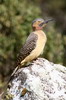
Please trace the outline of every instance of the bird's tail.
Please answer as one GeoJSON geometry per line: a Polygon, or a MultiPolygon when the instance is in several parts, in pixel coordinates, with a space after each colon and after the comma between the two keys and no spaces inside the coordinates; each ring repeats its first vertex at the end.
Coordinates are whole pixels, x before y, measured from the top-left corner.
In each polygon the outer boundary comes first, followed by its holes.
{"type": "Polygon", "coordinates": [[[14,76],[17,71],[19,68],[19,66],[17,66],[11,75],[9,80],[8,83],[15,78],[14,77],[14,76]]]}

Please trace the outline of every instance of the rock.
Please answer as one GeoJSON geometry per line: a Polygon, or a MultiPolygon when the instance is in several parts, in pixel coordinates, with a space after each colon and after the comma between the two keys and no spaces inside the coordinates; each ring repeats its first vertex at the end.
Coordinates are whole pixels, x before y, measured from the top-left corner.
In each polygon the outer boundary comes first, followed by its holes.
{"type": "Polygon", "coordinates": [[[5,97],[4,95],[4,100],[66,100],[66,68],[63,66],[59,64],[55,64],[43,58],[38,58],[38,59],[34,61],[31,65],[28,65],[28,66],[24,68],[20,68],[14,75],[14,76],[13,80],[10,81],[8,86],[7,89],[5,97]]]}

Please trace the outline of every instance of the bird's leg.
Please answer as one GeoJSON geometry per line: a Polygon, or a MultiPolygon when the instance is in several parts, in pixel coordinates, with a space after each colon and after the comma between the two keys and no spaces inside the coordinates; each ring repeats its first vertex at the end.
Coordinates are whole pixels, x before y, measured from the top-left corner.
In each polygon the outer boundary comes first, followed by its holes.
{"type": "Polygon", "coordinates": [[[33,65],[37,58],[35,58],[35,59],[27,63],[27,67],[29,65],[33,65]]]}
{"type": "Polygon", "coordinates": [[[21,62],[21,66],[19,67],[26,67],[30,65],[31,65],[31,61],[26,62],[26,60],[24,60],[21,62]]]}
{"type": "Polygon", "coordinates": [[[34,63],[37,59],[36,57],[32,62],[33,65],[34,63]]]}

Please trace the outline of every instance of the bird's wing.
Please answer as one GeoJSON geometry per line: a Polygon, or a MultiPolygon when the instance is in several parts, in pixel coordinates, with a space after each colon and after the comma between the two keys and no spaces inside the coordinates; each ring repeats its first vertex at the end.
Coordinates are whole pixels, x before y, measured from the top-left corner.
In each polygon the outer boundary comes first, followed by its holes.
{"type": "Polygon", "coordinates": [[[20,65],[21,61],[25,59],[30,53],[31,53],[32,49],[33,51],[36,45],[36,42],[38,38],[38,36],[34,33],[32,32],[28,37],[26,41],[26,42],[21,49],[17,58],[16,66],[20,65]]]}

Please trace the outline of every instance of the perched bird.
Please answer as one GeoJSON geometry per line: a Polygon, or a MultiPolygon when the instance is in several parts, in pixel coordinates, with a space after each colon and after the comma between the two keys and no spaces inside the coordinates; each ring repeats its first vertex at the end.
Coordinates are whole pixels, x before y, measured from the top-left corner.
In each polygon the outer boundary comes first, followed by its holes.
{"type": "Polygon", "coordinates": [[[43,20],[45,19],[39,18],[36,19],[32,22],[32,26],[33,32],[31,32],[27,39],[25,43],[21,49],[18,56],[16,64],[16,66],[21,66],[21,67],[27,63],[30,62],[38,57],[43,51],[45,44],[47,40],[46,34],[44,33],[42,29],[44,28],[42,27],[45,27],[49,21],[52,21],[54,19],[49,19],[45,21],[43,20]]]}
{"type": "Polygon", "coordinates": [[[52,21],[54,19],[49,19],[45,21],[43,20],[45,19],[39,18],[35,19],[32,23],[32,26],[33,32],[31,32],[27,39],[25,43],[21,49],[17,58],[16,64],[16,68],[12,74],[9,81],[14,78],[13,77],[13,76],[16,71],[21,67],[24,67],[26,63],[28,63],[32,61],[37,58],[41,53],[42,55],[43,50],[45,46],[45,44],[47,40],[46,34],[44,33],[42,29],[46,26],[48,22],[52,21]]]}
{"type": "MultiPolygon", "coordinates": [[[[27,39],[25,43],[21,49],[17,58],[16,64],[16,68],[12,74],[8,82],[8,83],[13,79],[14,79],[15,74],[16,76],[16,72],[20,67],[24,67],[26,63],[28,63],[32,61],[37,58],[40,54],[42,54],[44,48],[47,40],[46,34],[44,33],[42,29],[46,26],[48,22],[52,21],[54,19],[49,19],[45,21],[43,20],[45,19],[39,18],[35,19],[32,23],[32,26],[33,32],[31,32],[27,39]]],[[[27,90],[25,87],[22,92],[22,96],[24,96],[27,91],[27,90]]],[[[9,89],[11,85],[12,84],[8,84],[9,89]]]]}

